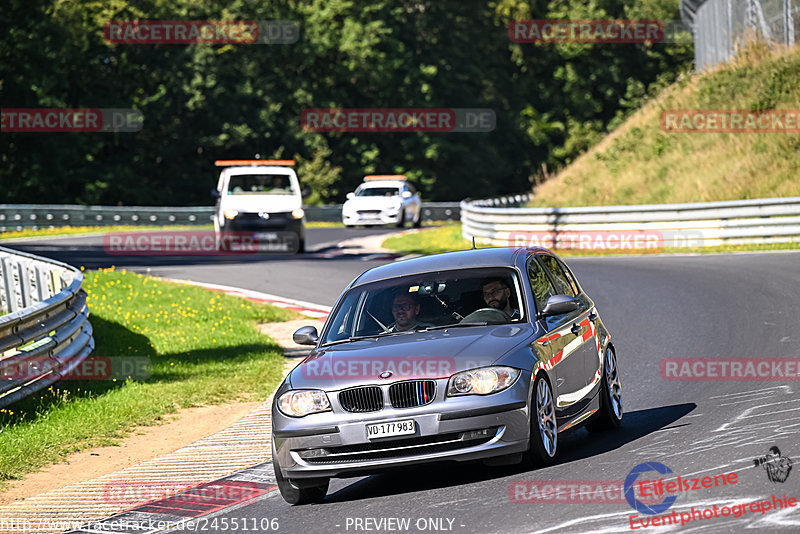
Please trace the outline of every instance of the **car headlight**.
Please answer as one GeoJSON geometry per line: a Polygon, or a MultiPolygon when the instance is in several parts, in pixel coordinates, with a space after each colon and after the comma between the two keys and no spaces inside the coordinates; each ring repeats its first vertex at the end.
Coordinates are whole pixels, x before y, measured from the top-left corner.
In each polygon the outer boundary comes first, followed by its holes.
{"type": "Polygon", "coordinates": [[[450,378],[447,392],[447,396],[470,395],[474,394],[481,395],[486,395],[498,392],[508,388],[515,382],[521,372],[515,368],[500,366],[495,366],[470,370],[455,374],[450,378]]]}
{"type": "Polygon", "coordinates": [[[297,208],[291,212],[292,217],[295,219],[301,219],[304,215],[304,210],[301,208],[297,208]]]}
{"type": "Polygon", "coordinates": [[[238,214],[238,210],[232,209],[226,209],[224,212],[224,217],[227,219],[231,220],[235,218],[238,214]]]}
{"type": "Polygon", "coordinates": [[[298,390],[296,391],[290,391],[280,396],[278,400],[278,406],[281,412],[288,416],[295,417],[302,417],[312,413],[328,411],[331,409],[329,400],[325,392],[318,390],[298,390]]]}

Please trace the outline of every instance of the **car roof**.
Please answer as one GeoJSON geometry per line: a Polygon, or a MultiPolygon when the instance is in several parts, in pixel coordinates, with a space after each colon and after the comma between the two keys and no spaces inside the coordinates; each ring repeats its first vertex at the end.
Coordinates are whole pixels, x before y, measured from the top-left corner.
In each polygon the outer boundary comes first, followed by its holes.
{"type": "Polygon", "coordinates": [[[375,187],[401,187],[408,182],[402,181],[395,181],[387,180],[385,181],[373,181],[363,182],[360,184],[360,188],[363,189],[375,187]]]}
{"type": "Polygon", "coordinates": [[[553,254],[548,249],[536,247],[523,248],[519,247],[489,247],[484,248],[436,254],[394,262],[367,270],[354,280],[352,284],[354,286],[376,281],[418,273],[464,268],[481,267],[512,267],[516,265],[517,256],[521,254],[526,255],[530,253],[542,253],[553,254]]]}

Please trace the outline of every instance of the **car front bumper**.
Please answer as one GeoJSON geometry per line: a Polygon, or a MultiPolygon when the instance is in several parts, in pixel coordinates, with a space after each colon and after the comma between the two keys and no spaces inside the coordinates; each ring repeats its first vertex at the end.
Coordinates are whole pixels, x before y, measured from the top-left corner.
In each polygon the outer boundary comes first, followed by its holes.
{"type": "Polygon", "coordinates": [[[342,214],[342,220],[345,225],[375,225],[394,224],[399,222],[401,211],[390,211],[384,210],[378,213],[368,213],[348,212],[342,214]]]}
{"type": "Polygon", "coordinates": [[[285,417],[273,404],[273,451],[285,477],[291,479],[358,476],[396,467],[435,461],[468,461],[527,451],[530,428],[528,409],[530,374],[523,373],[513,387],[500,393],[484,396],[444,397],[448,379],[438,379],[436,400],[427,406],[399,409],[390,408],[368,413],[345,413],[335,400],[337,393],[328,393],[334,411],[298,418],[285,417]],[[416,434],[371,440],[366,437],[366,424],[413,419],[416,424],[416,434]]]}

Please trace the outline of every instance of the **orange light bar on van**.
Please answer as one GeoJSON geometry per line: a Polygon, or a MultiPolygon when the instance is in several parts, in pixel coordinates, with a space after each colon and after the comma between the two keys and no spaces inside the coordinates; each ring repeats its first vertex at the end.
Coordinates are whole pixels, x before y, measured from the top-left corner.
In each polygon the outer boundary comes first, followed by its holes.
{"type": "Polygon", "coordinates": [[[219,167],[230,166],[262,166],[266,165],[281,166],[291,166],[295,165],[295,160],[217,160],[214,165],[219,167]]]}
{"type": "Polygon", "coordinates": [[[369,175],[364,177],[364,181],[385,180],[397,180],[406,181],[406,176],[401,174],[399,175],[369,175]]]}

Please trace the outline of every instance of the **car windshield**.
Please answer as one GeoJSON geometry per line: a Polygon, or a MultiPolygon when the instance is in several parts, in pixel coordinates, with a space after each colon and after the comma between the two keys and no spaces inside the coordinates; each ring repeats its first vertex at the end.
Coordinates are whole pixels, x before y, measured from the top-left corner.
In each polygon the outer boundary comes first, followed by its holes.
{"type": "Polygon", "coordinates": [[[228,195],[262,194],[279,195],[294,195],[295,191],[288,175],[280,174],[273,175],[267,174],[255,174],[253,175],[234,175],[230,177],[228,188],[228,195]]]}
{"type": "Polygon", "coordinates": [[[476,268],[441,271],[412,275],[361,285],[349,290],[335,310],[323,335],[322,345],[364,336],[385,336],[445,326],[469,326],[518,322],[525,318],[519,278],[511,268],[476,268]]]}
{"type": "Polygon", "coordinates": [[[356,196],[360,197],[383,196],[395,196],[400,194],[399,188],[394,187],[371,187],[367,188],[363,188],[356,192],[356,196]]]}

